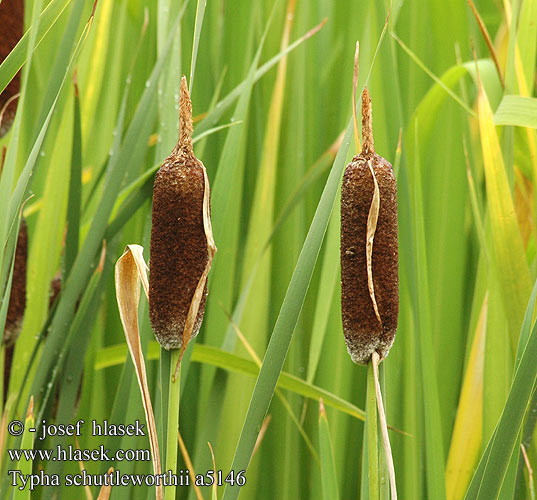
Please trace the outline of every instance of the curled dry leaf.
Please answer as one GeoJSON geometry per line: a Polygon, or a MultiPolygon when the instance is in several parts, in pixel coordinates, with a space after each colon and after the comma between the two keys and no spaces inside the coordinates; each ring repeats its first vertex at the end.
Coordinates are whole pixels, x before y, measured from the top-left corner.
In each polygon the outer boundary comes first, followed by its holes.
{"type": "Polygon", "coordinates": [[[375,295],[374,287],[372,263],[373,247],[378,218],[380,202],[380,194],[377,180],[370,159],[367,163],[373,179],[374,185],[373,195],[367,221],[366,252],[368,286],[369,292],[376,316],[380,324],[382,324],[375,295]]]}
{"type": "Polygon", "coordinates": [[[203,165],[204,185],[203,212],[203,223],[205,235],[207,243],[207,253],[208,253],[206,265],[200,277],[189,308],[187,318],[183,332],[180,356],[173,376],[176,377],[181,360],[187,345],[191,338],[195,327],[195,321],[199,314],[200,305],[204,302],[208,275],[211,268],[216,249],[213,237],[210,215],[210,192],[209,183],[205,168],[203,165]]]}
{"type": "MultiPolygon", "coordinates": [[[[141,347],[138,323],[138,308],[140,293],[140,280],[147,296],[148,292],[147,268],[143,256],[143,248],[139,245],[128,245],[123,254],[118,260],[115,267],[115,277],[116,295],[121,319],[131,357],[134,364],[137,377],[142,397],[143,405],[149,432],[149,437],[154,471],[156,475],[161,473],[161,465],[155,421],[147,380],[145,362],[141,347]]],[[[156,485],[156,498],[159,500],[163,499],[162,485],[156,485]]]]}

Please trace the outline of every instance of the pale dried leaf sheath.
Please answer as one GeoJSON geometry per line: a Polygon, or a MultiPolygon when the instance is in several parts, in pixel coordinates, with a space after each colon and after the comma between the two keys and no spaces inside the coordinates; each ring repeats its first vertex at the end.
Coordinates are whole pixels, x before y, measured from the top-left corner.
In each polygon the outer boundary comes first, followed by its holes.
{"type": "MultiPolygon", "coordinates": [[[[24,0],[3,0],[0,4],[0,64],[6,58],[21,38],[23,33],[24,15],[24,0]]],[[[17,98],[20,88],[20,72],[18,72],[0,95],[0,138],[7,133],[13,121],[17,105],[17,98]]]]}
{"type": "Polygon", "coordinates": [[[345,169],[341,198],[341,249],[342,321],[347,348],[354,362],[364,365],[369,361],[373,352],[377,352],[382,360],[386,356],[393,342],[397,326],[398,310],[398,252],[397,229],[397,194],[396,181],[391,164],[375,153],[372,131],[371,108],[369,96],[365,88],[362,98],[362,130],[363,150],[345,169]],[[374,195],[378,188],[378,202],[374,195]]]}
{"type": "Polygon", "coordinates": [[[382,324],[375,295],[373,275],[372,262],[373,248],[374,240],[378,219],[380,200],[380,194],[378,184],[372,166],[371,159],[367,162],[374,184],[374,188],[373,195],[367,221],[366,255],[367,266],[368,288],[371,299],[377,319],[382,324]]]}
{"type": "MultiPolygon", "coordinates": [[[[97,500],[109,500],[110,498],[112,486],[110,485],[103,485],[100,490],[97,500]]],[[[107,472],[108,475],[112,475],[114,471],[114,467],[110,467],[107,472]]]]}
{"type": "Polygon", "coordinates": [[[179,141],[156,175],[154,186],[152,220],[149,293],[149,309],[151,322],[156,338],[164,349],[179,349],[199,332],[204,313],[207,290],[207,277],[215,250],[210,221],[210,193],[208,180],[204,166],[194,155],[192,147],[192,109],[185,76],[181,82],[180,115],[180,132],[179,141]]]}
{"type": "MultiPolygon", "coordinates": [[[[153,466],[155,474],[161,474],[161,466],[154,414],[148,387],[144,356],[141,348],[138,324],[138,308],[140,293],[140,280],[147,295],[147,279],[145,263],[143,259],[143,248],[138,245],[128,245],[123,254],[118,260],[115,267],[115,277],[116,295],[121,319],[130,353],[135,369],[142,397],[143,405],[149,432],[149,438],[152,456],[153,466]]],[[[162,485],[156,485],[156,500],[162,500],[162,485]]]]}
{"type": "Polygon", "coordinates": [[[12,284],[7,313],[4,333],[3,336],[3,343],[9,346],[13,344],[17,338],[21,330],[26,303],[26,293],[27,259],[28,243],[27,226],[25,220],[21,219],[20,227],[15,251],[12,284]]]}

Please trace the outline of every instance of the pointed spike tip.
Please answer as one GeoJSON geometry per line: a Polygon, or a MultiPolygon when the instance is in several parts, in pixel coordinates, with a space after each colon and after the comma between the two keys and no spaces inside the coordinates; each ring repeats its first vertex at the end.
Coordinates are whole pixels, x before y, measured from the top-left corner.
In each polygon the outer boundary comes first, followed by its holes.
{"type": "Polygon", "coordinates": [[[180,127],[179,138],[175,151],[177,153],[181,152],[185,155],[193,155],[192,132],[193,134],[192,107],[191,99],[189,93],[187,80],[184,74],[181,79],[179,107],[179,123],[180,127]]]}
{"type": "Polygon", "coordinates": [[[372,124],[372,112],[371,99],[366,85],[362,93],[362,154],[367,155],[375,153],[372,124]]]}

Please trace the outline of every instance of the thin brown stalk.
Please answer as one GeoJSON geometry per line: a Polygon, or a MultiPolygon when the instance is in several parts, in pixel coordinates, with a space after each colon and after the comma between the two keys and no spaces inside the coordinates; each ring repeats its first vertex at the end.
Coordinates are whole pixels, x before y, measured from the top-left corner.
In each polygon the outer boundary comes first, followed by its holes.
{"type": "Polygon", "coordinates": [[[478,24],[480,30],[486,43],[492,58],[498,74],[502,88],[505,89],[505,83],[503,75],[500,67],[498,58],[490,36],[486,27],[479,13],[472,0],[467,0],[470,7],[478,24]]]}

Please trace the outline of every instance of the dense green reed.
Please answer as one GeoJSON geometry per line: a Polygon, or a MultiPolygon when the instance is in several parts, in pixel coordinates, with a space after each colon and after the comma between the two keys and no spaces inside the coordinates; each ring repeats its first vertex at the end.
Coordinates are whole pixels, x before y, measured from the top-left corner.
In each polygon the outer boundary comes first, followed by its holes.
{"type": "MultiPolygon", "coordinates": [[[[221,471],[218,499],[389,499],[382,442],[374,443],[376,422],[363,423],[375,410],[365,367],[354,366],[347,354],[341,326],[339,250],[339,189],[343,168],[357,152],[352,139],[353,56],[357,39],[361,42],[358,93],[366,83],[372,98],[375,149],[396,167],[399,202],[400,312],[396,342],[382,366],[383,389],[400,498],[461,500],[534,499],[531,468],[537,465],[535,426],[537,371],[534,285],[537,278],[537,140],[536,99],[537,0],[475,1],[475,5],[491,37],[502,74],[500,78],[472,11],[466,2],[399,0],[388,1],[207,0],[101,0],[94,6],[91,0],[26,1],[26,36],[0,67],[0,90],[23,68],[17,120],[0,144],[7,149],[0,180],[0,326],[5,322],[17,226],[22,211],[29,228],[27,305],[22,332],[16,344],[0,433],[1,461],[0,498],[12,495],[10,468],[59,475],[63,486],[19,491],[14,498],[84,498],[83,489],[65,485],[65,475],[81,473],[78,461],[10,460],[7,450],[31,445],[33,435],[12,436],[6,433],[7,422],[26,419],[31,395],[35,404],[28,421],[67,424],[83,419],[87,424],[77,442],[81,449],[150,449],[147,436],[92,436],[89,422],[131,423],[145,418],[135,373],[127,352],[115,295],[113,266],[128,243],[142,244],[149,259],[152,177],[177,140],[179,84],[182,73],[189,79],[194,113],[194,147],[211,180],[213,232],[218,249],[209,275],[207,309],[200,334],[185,352],[181,372],[179,429],[196,474],[221,471]],[[49,310],[50,282],[59,272],[63,291],[49,310]],[[380,38],[389,11],[387,34],[380,38]]],[[[174,450],[168,428],[169,354],[161,358],[149,322],[147,301],[142,291],[138,319],[163,464],[175,462],[164,450],[174,450]]],[[[152,474],[152,461],[84,461],[87,474],[104,474],[111,465],[123,474],[152,474]]],[[[154,487],[132,485],[112,488],[111,499],[154,499],[154,487]]],[[[216,498],[210,487],[177,487],[176,499],[216,498]]],[[[33,440],[35,449],[76,446],[72,435],[33,440]]],[[[179,450],[178,471],[188,468],[179,450]]],[[[99,486],[88,489],[97,499],[99,486]]]]}

